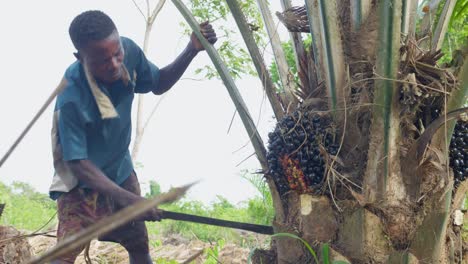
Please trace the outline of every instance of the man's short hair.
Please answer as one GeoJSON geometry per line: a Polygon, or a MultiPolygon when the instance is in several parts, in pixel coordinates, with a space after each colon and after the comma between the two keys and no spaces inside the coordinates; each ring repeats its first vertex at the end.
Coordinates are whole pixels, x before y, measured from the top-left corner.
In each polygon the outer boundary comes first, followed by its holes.
{"type": "Polygon", "coordinates": [[[89,11],[85,11],[74,18],[70,25],[69,30],[70,37],[72,41],[75,48],[79,50],[85,47],[89,42],[94,41],[102,40],[111,35],[114,30],[116,30],[116,26],[110,17],[101,11],[93,10],[89,11]]]}

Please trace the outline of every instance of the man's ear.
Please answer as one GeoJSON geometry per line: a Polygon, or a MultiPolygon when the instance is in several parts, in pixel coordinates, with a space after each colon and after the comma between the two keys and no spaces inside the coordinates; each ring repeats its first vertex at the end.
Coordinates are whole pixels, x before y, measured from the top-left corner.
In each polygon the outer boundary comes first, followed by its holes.
{"type": "Polygon", "coordinates": [[[79,60],[81,62],[83,58],[82,57],[80,53],[78,52],[74,52],[73,54],[77,60],[79,60]]]}

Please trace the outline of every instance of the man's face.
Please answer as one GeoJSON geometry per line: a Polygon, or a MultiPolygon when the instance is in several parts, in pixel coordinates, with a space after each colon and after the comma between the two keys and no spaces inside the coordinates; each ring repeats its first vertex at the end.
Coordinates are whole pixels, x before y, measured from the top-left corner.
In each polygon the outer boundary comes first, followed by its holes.
{"type": "Polygon", "coordinates": [[[116,30],[106,38],[102,40],[91,42],[79,52],[79,58],[81,62],[87,64],[91,73],[95,79],[106,84],[110,84],[120,79],[123,73],[122,65],[124,57],[124,50],[123,50],[118,32],[116,30]]]}

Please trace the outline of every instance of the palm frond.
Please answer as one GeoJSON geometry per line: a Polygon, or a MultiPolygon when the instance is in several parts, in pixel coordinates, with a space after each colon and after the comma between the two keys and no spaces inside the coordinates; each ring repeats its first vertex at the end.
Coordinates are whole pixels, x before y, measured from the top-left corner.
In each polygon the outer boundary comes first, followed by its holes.
{"type": "Polygon", "coordinates": [[[266,0],[257,0],[258,5],[270,40],[273,51],[274,57],[276,62],[281,83],[285,93],[287,102],[285,104],[287,109],[294,109],[298,102],[294,94],[295,88],[293,83],[290,79],[291,74],[289,72],[289,68],[284,51],[282,48],[280,39],[270,11],[266,0]]]}
{"type": "Polygon", "coordinates": [[[265,91],[268,98],[273,109],[276,119],[279,120],[284,116],[284,111],[280,103],[276,94],[274,85],[272,80],[270,74],[267,69],[259,48],[256,43],[253,35],[251,31],[244,15],[242,12],[237,0],[227,0],[228,5],[245,42],[249,52],[265,91]]]}

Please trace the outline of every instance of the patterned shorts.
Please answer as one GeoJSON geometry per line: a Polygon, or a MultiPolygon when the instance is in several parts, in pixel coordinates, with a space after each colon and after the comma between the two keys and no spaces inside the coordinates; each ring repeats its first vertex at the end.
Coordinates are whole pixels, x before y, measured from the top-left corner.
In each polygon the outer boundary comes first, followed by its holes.
{"type": "MultiPolygon", "coordinates": [[[[118,205],[116,205],[111,197],[97,193],[96,191],[88,189],[76,188],[67,193],[61,194],[57,201],[59,225],[57,232],[57,238],[58,242],[78,232],[105,217],[108,216],[121,209],[118,205]]],[[[136,253],[148,253],[148,238],[145,223],[140,221],[134,221],[103,235],[97,239],[101,241],[109,241],[119,243],[129,251],[136,253]]],[[[120,187],[141,196],[138,180],[134,171],[120,187]]],[[[61,260],[73,263],[76,258],[86,246],[82,246],[74,251],[60,258],[61,260]]]]}

